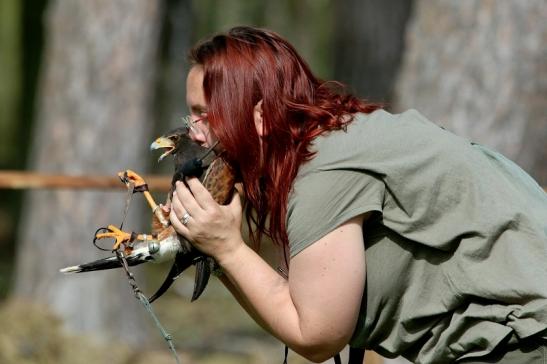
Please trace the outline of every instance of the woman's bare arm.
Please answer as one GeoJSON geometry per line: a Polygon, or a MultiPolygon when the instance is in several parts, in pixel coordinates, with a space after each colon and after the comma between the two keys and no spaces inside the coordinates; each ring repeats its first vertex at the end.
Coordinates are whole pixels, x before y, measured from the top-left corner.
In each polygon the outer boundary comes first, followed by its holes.
{"type": "Polygon", "coordinates": [[[214,257],[223,268],[226,275],[235,289],[236,297],[256,320],[260,324],[299,354],[313,361],[324,361],[339,351],[347,344],[356,325],[365,283],[365,258],[362,227],[364,215],[351,219],[308,247],[291,259],[289,279],[285,280],[254,251],[244,243],[239,232],[241,208],[238,198],[227,206],[220,206],[209,199],[208,194],[197,180],[190,180],[189,184],[195,197],[182,185],[177,186],[177,192],[173,198],[171,221],[176,229],[190,240],[197,248],[214,257]],[[181,224],[177,217],[187,211],[193,216],[187,226],[181,224]]]}

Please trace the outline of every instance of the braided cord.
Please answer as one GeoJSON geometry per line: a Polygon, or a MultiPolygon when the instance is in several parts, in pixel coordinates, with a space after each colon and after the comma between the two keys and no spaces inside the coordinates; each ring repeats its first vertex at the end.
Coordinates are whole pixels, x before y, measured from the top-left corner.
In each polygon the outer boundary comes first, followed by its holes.
{"type": "Polygon", "coordinates": [[[180,364],[180,360],[177,353],[174,345],[172,336],[169,334],[161,324],[158,318],[153,310],[152,306],[146,296],[142,292],[138,286],[135,279],[133,274],[129,270],[127,261],[123,252],[118,249],[115,253],[123,268],[125,272],[128,279],[130,285],[134,292],[135,296],[141,303],[152,318],[165,341],[166,341],[169,348],[177,364],[180,364]]]}

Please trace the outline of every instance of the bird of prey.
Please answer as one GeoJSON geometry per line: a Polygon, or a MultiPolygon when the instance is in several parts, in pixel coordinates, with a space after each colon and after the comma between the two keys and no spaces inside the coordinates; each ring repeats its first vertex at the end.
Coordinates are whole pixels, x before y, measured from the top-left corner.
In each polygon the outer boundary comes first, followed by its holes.
{"type": "MultiPolygon", "coordinates": [[[[134,191],[143,193],[153,212],[152,227],[152,234],[137,234],[123,231],[112,225],[105,229],[99,229],[95,236],[95,240],[110,238],[116,239],[112,250],[118,249],[123,246],[128,264],[132,266],[147,262],[159,262],[174,260],[172,267],[163,283],[154,295],[150,298],[150,302],[160,297],[183,271],[192,265],[196,265],[196,274],[192,301],[198,298],[206,287],[215,263],[213,259],[201,253],[190,244],[185,238],[177,233],[168,221],[168,213],[159,208],[148,191],[148,187],[143,179],[133,171],[128,170],[118,174],[121,180],[127,184],[133,184],[134,191]]],[[[175,171],[172,182],[171,196],[176,181],[184,181],[184,177],[191,176],[201,177],[202,182],[219,204],[226,204],[233,193],[235,178],[233,172],[221,157],[215,156],[211,149],[201,147],[190,139],[184,126],[171,131],[155,140],[149,147],[153,150],[162,150],[163,154],[159,157],[159,161],[169,156],[174,157],[175,171]]],[[[122,267],[116,255],[99,260],[62,269],[62,273],[77,273],[116,268],[122,267]]]]}

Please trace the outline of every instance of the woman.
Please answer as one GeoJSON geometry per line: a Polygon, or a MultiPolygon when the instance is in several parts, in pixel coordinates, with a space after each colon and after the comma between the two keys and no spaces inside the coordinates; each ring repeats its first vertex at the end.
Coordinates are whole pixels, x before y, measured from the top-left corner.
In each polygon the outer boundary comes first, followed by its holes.
{"type": "Polygon", "coordinates": [[[502,156],[437,127],[414,110],[395,116],[342,92],[336,83],[323,83],[315,77],[291,45],[273,32],[240,26],[198,45],[191,53],[193,64],[187,79],[187,101],[193,121],[189,128],[192,139],[205,146],[215,147],[240,176],[247,204],[246,217],[256,222],[255,243],[265,233],[285,252],[289,275],[285,279],[244,243],[240,232],[242,209],[237,193],[228,206],[218,206],[196,178],[178,184],[171,205],[170,220],[177,231],[189,239],[200,250],[216,259],[225,274],[220,278],[244,308],[262,326],[301,355],[316,363],[330,358],[348,343],[353,347],[367,347],[389,357],[401,355],[416,363],[479,362],[542,362],[547,355],[545,345],[547,337],[547,196],[529,176],[502,156]]]}

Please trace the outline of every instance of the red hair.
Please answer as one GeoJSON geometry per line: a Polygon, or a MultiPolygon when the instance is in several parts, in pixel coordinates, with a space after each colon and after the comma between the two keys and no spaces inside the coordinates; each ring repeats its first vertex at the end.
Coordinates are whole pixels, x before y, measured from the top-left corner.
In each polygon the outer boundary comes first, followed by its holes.
{"type": "Polygon", "coordinates": [[[342,85],[336,82],[324,82],[315,77],[306,63],[298,54],[293,46],[274,32],[250,27],[236,27],[223,34],[217,35],[193,48],[190,55],[191,62],[202,66],[204,71],[203,87],[208,109],[209,125],[225,149],[224,157],[239,175],[243,182],[247,203],[245,210],[247,221],[256,223],[256,230],[251,235],[254,243],[258,244],[262,233],[270,236],[274,242],[288,246],[286,219],[288,197],[300,165],[314,156],[309,147],[314,138],[328,131],[340,129],[353,120],[353,114],[358,112],[369,113],[379,108],[344,92],[342,85]],[[264,137],[261,142],[257,133],[253,116],[254,106],[262,99],[264,137]]]}

